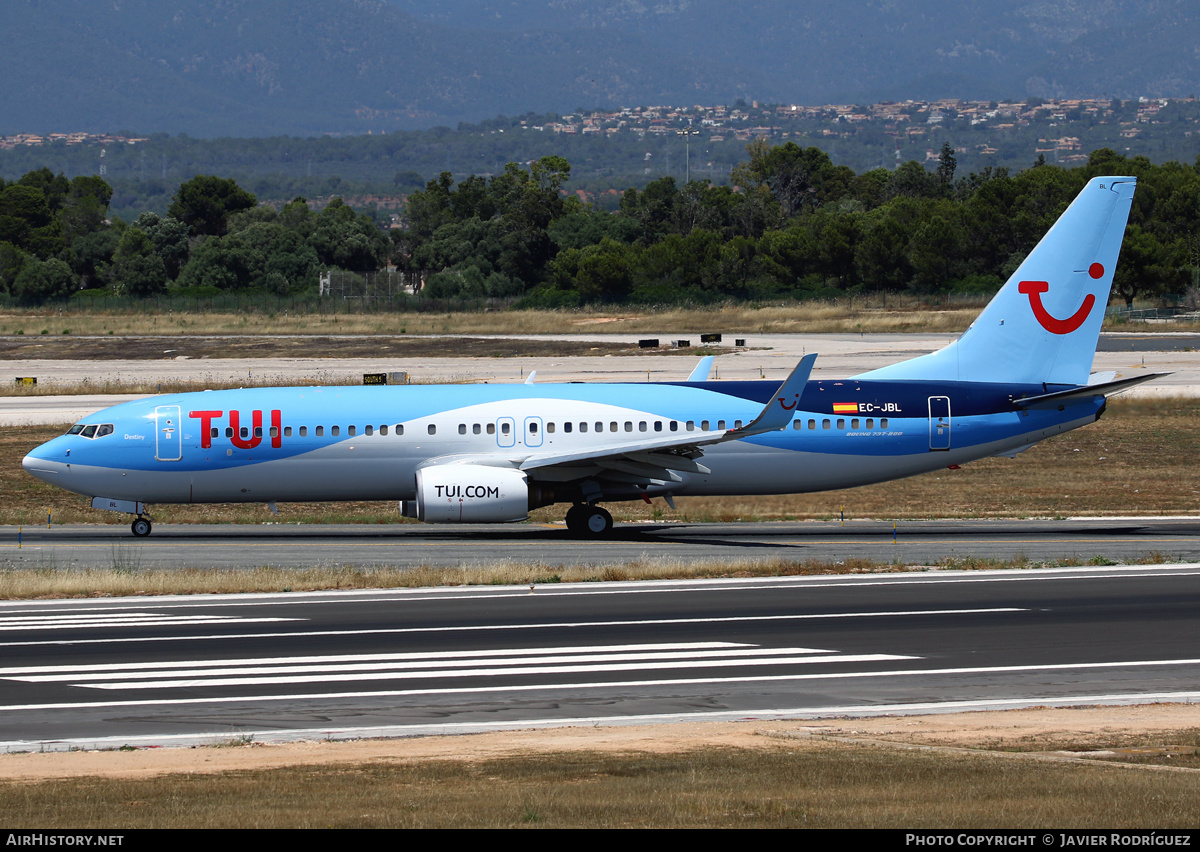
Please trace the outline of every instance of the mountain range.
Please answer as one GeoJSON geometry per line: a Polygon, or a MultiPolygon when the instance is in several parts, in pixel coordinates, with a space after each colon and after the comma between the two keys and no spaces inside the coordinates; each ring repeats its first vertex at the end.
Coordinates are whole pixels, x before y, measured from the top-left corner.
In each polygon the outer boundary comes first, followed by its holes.
{"type": "Polygon", "coordinates": [[[1187,97],[1200,91],[1200,6],[1192,0],[849,0],[833,4],[790,0],[466,0],[3,0],[7,48],[0,55],[5,90],[0,111],[0,134],[127,130],[211,137],[346,134],[424,128],[496,116],[653,104],[782,103],[861,103],[918,98],[1025,99],[1031,97],[1187,97]]]}

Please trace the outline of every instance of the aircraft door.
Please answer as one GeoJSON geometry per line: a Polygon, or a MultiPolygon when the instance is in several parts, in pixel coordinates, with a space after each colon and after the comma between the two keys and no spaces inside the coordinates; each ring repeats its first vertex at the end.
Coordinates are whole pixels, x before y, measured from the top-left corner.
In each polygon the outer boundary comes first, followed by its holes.
{"type": "Polygon", "coordinates": [[[182,438],[180,424],[180,406],[159,406],[155,408],[156,430],[156,461],[179,461],[182,457],[182,438]]]}
{"type": "Polygon", "coordinates": [[[543,428],[542,418],[538,417],[526,417],[524,421],[524,442],[526,447],[540,447],[543,442],[543,438],[542,434],[543,428]]]}
{"type": "Polygon", "coordinates": [[[496,435],[498,446],[503,447],[513,447],[516,441],[515,426],[515,422],[513,418],[505,417],[497,418],[496,425],[496,435]]]}
{"type": "Polygon", "coordinates": [[[929,423],[929,439],[931,451],[944,451],[951,449],[951,415],[950,398],[946,396],[928,397],[929,423]]]}

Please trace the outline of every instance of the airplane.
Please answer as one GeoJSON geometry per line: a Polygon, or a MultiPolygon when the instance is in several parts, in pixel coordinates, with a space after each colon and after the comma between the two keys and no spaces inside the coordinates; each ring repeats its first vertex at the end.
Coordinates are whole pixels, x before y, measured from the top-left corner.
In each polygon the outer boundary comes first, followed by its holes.
{"type": "Polygon", "coordinates": [[[891,480],[998,455],[1013,456],[1046,438],[1092,423],[1104,413],[1108,396],[1159,375],[1120,379],[1090,372],[1136,183],[1134,177],[1096,177],[1086,186],[967,330],[944,349],[846,379],[811,380],[816,354],[804,356],[785,381],[709,381],[710,359],[702,360],[686,381],[645,383],[544,383],[358,387],[252,388],[163,395],[117,405],[85,418],[23,458],[23,467],[33,476],[93,499],[92,507],[133,514],[132,533],[142,537],[152,532],[148,504],[228,503],[301,501],[396,500],[403,515],[431,523],[522,522],[533,508],[565,502],[567,529],[578,538],[601,538],[614,529],[604,503],[700,495],[757,495],[821,491],[891,480]]]}

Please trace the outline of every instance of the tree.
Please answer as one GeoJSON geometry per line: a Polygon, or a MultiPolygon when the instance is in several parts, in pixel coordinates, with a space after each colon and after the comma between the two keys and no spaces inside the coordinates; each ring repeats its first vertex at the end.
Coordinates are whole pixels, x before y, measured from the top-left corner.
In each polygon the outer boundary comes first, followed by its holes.
{"type": "Polygon", "coordinates": [[[64,261],[56,258],[45,260],[34,259],[26,263],[17,275],[12,287],[13,295],[24,301],[35,302],[68,296],[77,287],[78,278],[64,261]]]}
{"type": "Polygon", "coordinates": [[[938,166],[936,170],[936,176],[943,189],[948,192],[949,188],[952,186],[957,163],[954,150],[947,141],[943,144],[938,160],[938,166]]]}
{"type": "Polygon", "coordinates": [[[114,291],[122,295],[144,297],[162,292],[168,279],[166,267],[149,236],[140,228],[130,226],[122,235],[113,256],[112,274],[114,291]]]}
{"type": "Polygon", "coordinates": [[[239,187],[235,181],[214,176],[198,176],[181,184],[168,211],[168,215],[187,225],[193,234],[219,236],[226,233],[228,217],[233,212],[254,207],[257,203],[255,196],[239,187]]]}

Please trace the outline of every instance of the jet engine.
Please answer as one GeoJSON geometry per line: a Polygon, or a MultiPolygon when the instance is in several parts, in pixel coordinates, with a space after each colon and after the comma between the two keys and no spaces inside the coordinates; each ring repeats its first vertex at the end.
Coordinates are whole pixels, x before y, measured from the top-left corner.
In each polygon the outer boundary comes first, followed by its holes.
{"type": "Polygon", "coordinates": [[[421,468],[416,473],[416,501],[404,501],[403,514],[428,523],[491,523],[521,521],[527,519],[530,503],[529,485],[526,474],[516,469],[468,464],[449,464],[421,468]]]}

